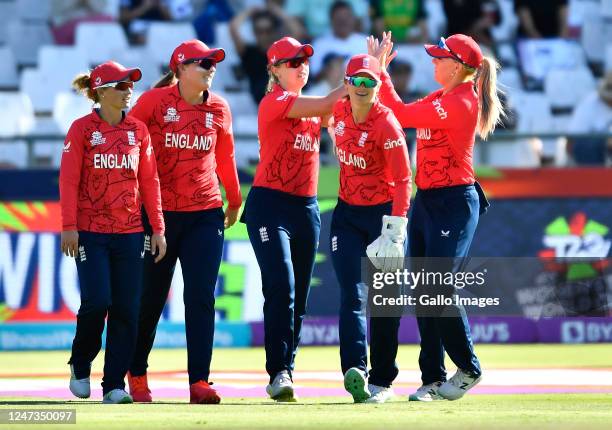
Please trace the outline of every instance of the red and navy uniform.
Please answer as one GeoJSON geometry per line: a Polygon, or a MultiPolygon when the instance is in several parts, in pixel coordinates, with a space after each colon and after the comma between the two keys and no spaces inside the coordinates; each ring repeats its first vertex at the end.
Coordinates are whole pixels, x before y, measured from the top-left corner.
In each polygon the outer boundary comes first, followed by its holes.
{"type": "MultiPolygon", "coordinates": [[[[338,203],[333,213],[330,237],[330,253],[340,288],[340,323],[339,327],[341,363],[343,373],[355,366],[367,373],[367,326],[366,315],[362,311],[367,295],[363,290],[361,265],[368,245],[380,236],[383,215],[406,216],[411,192],[411,170],[405,138],[402,128],[390,110],[377,101],[372,106],[364,122],[354,123],[350,100],[344,99],[337,102],[334,109],[334,130],[336,151],[340,166],[340,186],[338,203]]],[[[389,336],[399,324],[399,318],[372,318],[371,323],[371,339],[372,371],[370,375],[370,382],[377,385],[385,385],[385,380],[396,376],[397,368],[394,361],[397,348],[397,337],[389,336]],[[389,359],[395,370],[395,375],[386,376],[389,359]]]]}
{"type": "MultiPolygon", "coordinates": [[[[479,111],[478,97],[475,91],[473,82],[464,82],[445,94],[439,90],[416,102],[404,104],[394,91],[390,78],[385,73],[380,93],[381,101],[394,112],[402,126],[406,128],[416,128],[417,144],[417,159],[416,182],[418,189],[411,213],[408,238],[411,257],[448,257],[448,264],[443,264],[440,259],[434,260],[436,265],[424,269],[443,272],[460,270],[463,257],[467,257],[480,215],[488,205],[479,184],[475,181],[473,165],[473,150],[479,111]]],[[[447,379],[444,361],[445,350],[459,368],[477,375],[481,374],[480,364],[475,354],[465,310],[459,307],[445,310],[454,314],[439,318],[428,309],[417,309],[417,318],[421,339],[421,349],[419,361],[424,385],[447,379]]],[[[438,293],[448,295],[453,293],[452,288],[441,287],[438,293]]],[[[433,295],[431,290],[422,293],[433,295]]]]}
{"type": "Polygon", "coordinates": [[[278,84],[260,103],[258,115],[258,132],[260,144],[260,162],[257,168],[253,185],[246,202],[243,218],[261,270],[263,291],[266,358],[266,368],[272,382],[277,373],[286,370],[291,374],[300,337],[302,323],[306,310],[306,304],[320,233],[320,214],[316,197],[318,176],[321,118],[287,118],[288,113],[299,95],[283,90],[278,84]]]}
{"type": "Polygon", "coordinates": [[[206,91],[202,104],[192,105],[183,100],[177,84],[146,91],[128,114],[143,121],[148,126],[157,162],[166,230],[167,250],[165,258],[156,264],[151,257],[145,261],[144,284],[137,345],[130,371],[135,377],[146,374],[148,356],[153,344],[156,328],[166,302],[177,260],[180,259],[184,283],[185,319],[188,356],[188,369],[190,385],[200,380],[208,381],[214,333],[214,292],[222,255],[224,236],[224,215],[218,176],[225,188],[229,207],[238,208],[242,204],[235,160],[231,113],[226,101],[211,91],[206,91]]]}
{"type": "Polygon", "coordinates": [[[309,118],[288,118],[287,115],[299,95],[284,90],[277,84],[271,93],[265,96],[260,105],[258,119],[258,133],[260,141],[260,159],[253,183],[253,187],[263,187],[302,197],[311,197],[316,196],[319,170],[319,151],[321,128],[321,118],[317,117],[309,118]]]}
{"type": "Polygon", "coordinates": [[[115,127],[107,123],[95,111],[73,122],[68,132],[64,147],[60,172],[60,188],[62,215],[62,226],[64,231],[75,230],[102,233],[134,233],[143,231],[141,219],[141,194],[147,211],[152,214],[152,223],[155,233],[164,234],[164,224],[161,214],[161,203],[155,157],[152,152],[150,136],[145,125],[137,119],[125,118],[115,127]]]}
{"type": "Polygon", "coordinates": [[[145,248],[141,218],[141,199],[150,214],[154,232],[163,236],[164,230],[158,177],[149,134],[145,125],[137,119],[126,117],[114,127],[103,120],[96,110],[73,123],[66,137],[60,172],[60,196],[62,211],[62,225],[64,231],[78,230],[79,240],[76,261],[81,291],[81,304],[77,316],[77,328],[69,363],[73,364],[77,378],[89,377],[91,363],[101,348],[101,340],[105,319],[108,314],[108,330],[103,382],[103,393],[124,387],[124,379],[135,343],[138,323],[137,316],[141,292],[143,259],[145,248]]]}

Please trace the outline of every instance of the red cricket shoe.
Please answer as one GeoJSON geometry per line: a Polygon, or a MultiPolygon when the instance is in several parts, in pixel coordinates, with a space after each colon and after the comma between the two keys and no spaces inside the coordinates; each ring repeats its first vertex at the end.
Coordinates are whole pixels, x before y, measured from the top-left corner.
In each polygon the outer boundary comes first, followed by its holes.
{"type": "Polygon", "coordinates": [[[151,392],[148,386],[147,375],[137,376],[132,376],[129,371],[127,374],[128,378],[129,392],[132,397],[134,402],[139,403],[143,403],[152,402],[151,392]]]}
{"type": "Polygon", "coordinates": [[[208,382],[202,380],[190,385],[190,404],[219,404],[221,400],[220,396],[218,394],[214,388],[212,388],[208,382]]]}

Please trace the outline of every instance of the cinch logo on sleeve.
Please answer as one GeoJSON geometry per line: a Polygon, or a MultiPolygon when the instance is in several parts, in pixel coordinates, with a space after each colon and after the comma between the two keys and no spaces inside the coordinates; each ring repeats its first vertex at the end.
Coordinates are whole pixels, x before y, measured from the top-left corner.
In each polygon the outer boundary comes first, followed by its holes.
{"type": "Polygon", "coordinates": [[[134,131],[127,131],[128,143],[128,145],[133,146],[137,145],[136,144],[136,140],[134,131]]]}
{"type": "Polygon", "coordinates": [[[440,101],[438,100],[433,100],[432,103],[434,107],[440,118],[441,119],[443,120],[447,118],[448,116],[447,112],[444,109],[441,105],[440,101]]]}
{"type": "Polygon", "coordinates": [[[392,149],[398,147],[400,147],[404,145],[404,140],[400,138],[400,139],[395,140],[387,139],[384,144],[384,149],[387,150],[392,149]]]}
{"type": "Polygon", "coordinates": [[[180,119],[180,115],[177,115],[177,110],[173,107],[169,107],[167,110],[166,114],[164,117],[164,122],[178,122],[180,119]]]}
{"type": "Polygon", "coordinates": [[[91,136],[90,142],[92,146],[100,145],[105,143],[106,139],[103,137],[102,133],[98,131],[94,131],[91,136]]]}
{"type": "Polygon", "coordinates": [[[63,146],[63,152],[67,153],[70,152],[71,142],[70,140],[68,143],[63,146]]]}

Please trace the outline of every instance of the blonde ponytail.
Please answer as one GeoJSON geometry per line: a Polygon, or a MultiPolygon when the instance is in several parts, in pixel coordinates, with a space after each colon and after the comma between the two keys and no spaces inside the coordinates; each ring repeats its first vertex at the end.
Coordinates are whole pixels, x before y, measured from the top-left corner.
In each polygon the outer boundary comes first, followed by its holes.
{"type": "Polygon", "coordinates": [[[91,80],[90,73],[83,73],[78,75],[73,79],[72,86],[76,91],[82,94],[88,98],[95,103],[99,103],[99,97],[96,91],[90,88],[90,84],[91,80]]]}
{"type": "Polygon", "coordinates": [[[274,85],[278,84],[280,83],[278,78],[272,71],[270,67],[268,67],[268,73],[269,77],[267,85],[265,94],[269,94],[273,89],[274,85]]]}
{"type": "Polygon", "coordinates": [[[479,115],[477,127],[477,132],[483,140],[486,140],[490,134],[494,131],[497,125],[500,124],[502,119],[506,117],[506,113],[498,95],[502,91],[497,88],[497,71],[500,67],[496,60],[490,57],[484,57],[483,61],[477,72],[476,81],[476,89],[479,99],[479,115]]]}

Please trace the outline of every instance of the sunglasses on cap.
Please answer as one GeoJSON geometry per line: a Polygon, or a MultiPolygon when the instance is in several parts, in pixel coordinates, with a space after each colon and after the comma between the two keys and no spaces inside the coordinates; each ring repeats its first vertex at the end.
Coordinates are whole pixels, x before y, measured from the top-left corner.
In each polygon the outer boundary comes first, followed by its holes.
{"type": "Polygon", "coordinates": [[[355,87],[365,86],[363,87],[367,88],[374,88],[378,84],[377,80],[369,77],[353,76],[345,76],[345,81],[349,84],[355,87]]]}
{"type": "Polygon", "coordinates": [[[309,63],[309,58],[307,57],[297,57],[299,58],[295,58],[286,60],[281,60],[274,65],[278,66],[282,64],[287,64],[288,69],[289,68],[297,68],[304,64],[308,65],[309,63]]]}
{"type": "Polygon", "coordinates": [[[113,88],[119,91],[125,91],[133,88],[134,84],[132,81],[121,81],[119,82],[115,82],[109,83],[96,87],[97,88],[113,88]]]}
{"type": "Polygon", "coordinates": [[[459,58],[457,54],[452,51],[447,45],[444,37],[441,37],[439,43],[438,41],[437,47],[446,51],[449,52],[454,59],[466,67],[470,69],[474,69],[475,68],[469,65],[459,58]]]}
{"type": "Polygon", "coordinates": [[[206,70],[210,70],[214,65],[215,67],[217,63],[215,60],[211,59],[192,59],[194,60],[189,60],[184,62],[185,65],[196,63],[202,68],[206,70]]]}

